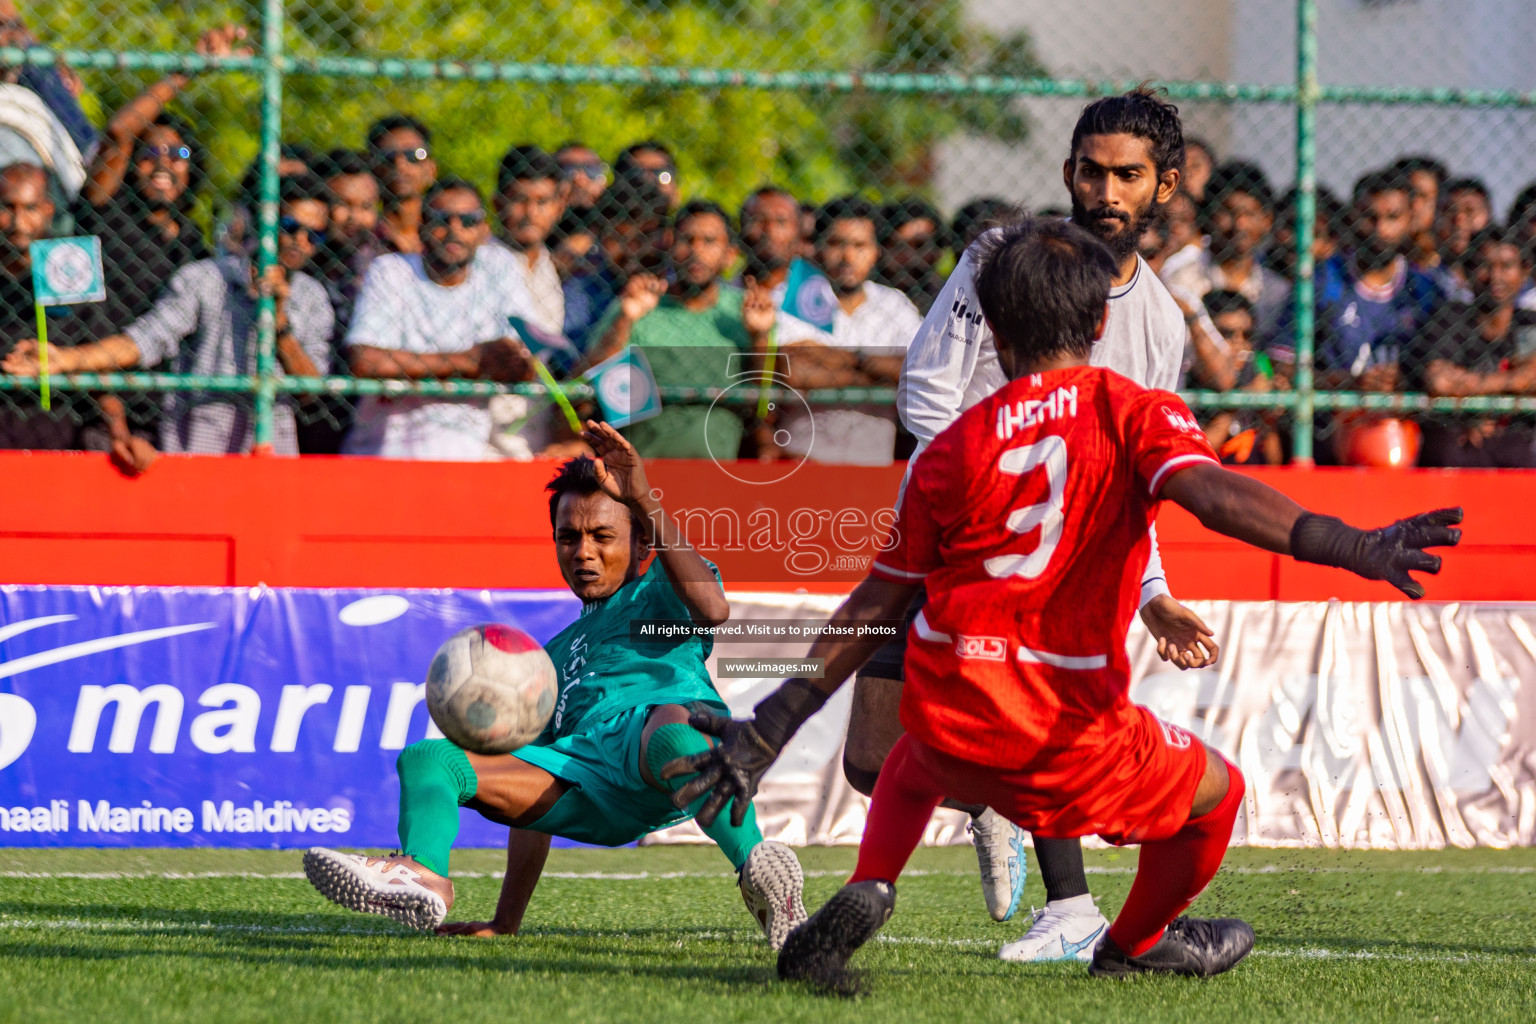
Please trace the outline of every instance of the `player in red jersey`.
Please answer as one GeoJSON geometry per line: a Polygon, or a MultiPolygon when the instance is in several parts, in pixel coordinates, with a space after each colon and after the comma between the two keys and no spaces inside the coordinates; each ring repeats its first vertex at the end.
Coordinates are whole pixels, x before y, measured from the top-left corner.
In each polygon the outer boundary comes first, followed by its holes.
{"type": "Polygon", "coordinates": [[[1037,835],[1060,839],[1095,833],[1114,843],[1142,843],[1137,875],[1126,903],[1095,950],[1090,970],[1099,976],[1152,972],[1205,976],[1228,970],[1252,949],[1253,932],[1245,922],[1178,917],[1214,876],[1226,849],[1245,786],[1238,769],[1190,735],[1130,703],[1126,633],[1135,611],[1151,523],[1164,497],[1193,512],[1205,526],[1272,551],[1391,582],[1416,599],[1424,592],[1408,571],[1438,572],[1441,560],[1422,549],[1458,543],[1459,508],[1427,513],[1369,533],[1308,512],[1280,492],[1221,467],[1189,409],[1172,393],[1146,390],[1111,371],[1086,365],[1091,344],[1103,326],[1114,260],[1101,243],[1070,223],[1037,220],[993,235],[978,256],[977,291],[1010,383],[963,414],[917,459],[888,548],[831,621],[830,637],[814,644],[809,657],[826,659],[824,679],[791,679],[758,705],[750,722],[699,715],[694,725],[725,740],[709,752],[669,763],[662,775],[700,774],[674,798],[685,803],[714,788],[699,817],[708,821],[730,800],[738,814],[789,737],[881,643],[856,637],[857,625],[898,616],[920,585],[929,597],[910,634],[900,717],[905,730],[876,785],[856,871],[847,885],[789,937],[779,957],[779,975],[838,985],[851,953],[875,934],[894,909],[895,882],[941,798],[984,804],[1037,835]]]}

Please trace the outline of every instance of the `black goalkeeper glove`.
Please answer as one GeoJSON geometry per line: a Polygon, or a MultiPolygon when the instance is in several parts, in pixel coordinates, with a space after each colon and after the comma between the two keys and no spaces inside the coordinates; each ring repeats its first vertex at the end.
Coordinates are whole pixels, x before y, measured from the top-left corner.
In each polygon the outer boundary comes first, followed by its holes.
{"type": "Polygon", "coordinates": [[[1290,539],[1292,555],[1297,560],[1346,569],[1368,579],[1388,581],[1414,600],[1424,597],[1424,587],[1409,575],[1410,570],[1438,574],[1442,559],[1423,550],[1428,547],[1457,546],[1462,532],[1451,527],[1463,520],[1463,511],[1460,507],[1436,510],[1400,520],[1386,527],[1366,532],[1352,527],[1333,517],[1304,513],[1293,526],[1290,539]]]}
{"type": "Polygon", "coordinates": [[[673,805],[685,809],[707,791],[711,794],[694,817],[703,826],[711,826],[727,803],[733,802],[731,817],[732,826],[741,826],[762,778],[798,727],[824,705],[829,696],[802,679],[791,679],[754,707],[754,719],[741,721],[707,712],[694,712],[689,725],[703,733],[719,738],[722,742],[703,753],[675,759],[662,766],[660,776],[665,781],[696,772],[697,776],[672,794],[673,805]]]}

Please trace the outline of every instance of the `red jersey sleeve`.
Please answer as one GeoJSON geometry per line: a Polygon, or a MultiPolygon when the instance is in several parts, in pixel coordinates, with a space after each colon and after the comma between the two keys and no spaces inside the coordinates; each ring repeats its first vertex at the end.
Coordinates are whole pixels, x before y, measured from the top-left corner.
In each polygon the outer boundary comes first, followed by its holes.
{"type": "Polygon", "coordinates": [[[1199,462],[1221,464],[1197,420],[1184,402],[1171,392],[1149,390],[1135,396],[1124,408],[1122,424],[1123,434],[1136,478],[1148,500],[1157,500],[1160,489],[1173,472],[1199,462]]]}
{"type": "Polygon", "coordinates": [[[876,552],[870,570],[872,576],[890,582],[906,584],[920,584],[928,573],[942,565],[939,542],[940,528],[933,515],[932,493],[943,483],[938,478],[939,460],[930,457],[931,448],[921,455],[914,466],[901,500],[895,524],[881,549],[876,552]]]}

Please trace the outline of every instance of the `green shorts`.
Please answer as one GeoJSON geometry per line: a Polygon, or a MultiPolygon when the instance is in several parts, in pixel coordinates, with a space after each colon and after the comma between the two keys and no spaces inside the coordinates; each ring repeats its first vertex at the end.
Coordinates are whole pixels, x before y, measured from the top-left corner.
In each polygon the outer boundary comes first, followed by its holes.
{"type": "MultiPolygon", "coordinates": [[[[653,706],[642,706],[596,722],[583,722],[580,731],[541,745],[528,744],[510,755],[542,769],[571,786],[548,812],[527,829],[592,845],[621,846],[634,842],[644,835],[689,819],[692,815],[673,806],[669,794],[647,785],[640,773],[641,736],[653,706]]],[[[711,701],[691,702],[688,708],[705,708],[729,715],[725,705],[711,701]]]]}

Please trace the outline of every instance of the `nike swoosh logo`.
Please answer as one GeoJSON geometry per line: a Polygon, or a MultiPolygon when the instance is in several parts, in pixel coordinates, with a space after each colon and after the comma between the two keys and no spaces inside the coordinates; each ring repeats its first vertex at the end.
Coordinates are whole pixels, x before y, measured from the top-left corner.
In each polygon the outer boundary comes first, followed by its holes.
{"type": "Polygon", "coordinates": [[[1070,959],[1096,941],[1106,927],[1102,925],[1079,943],[1068,943],[1063,935],[1062,942],[1064,952],[1062,959],[1070,959]]]}

